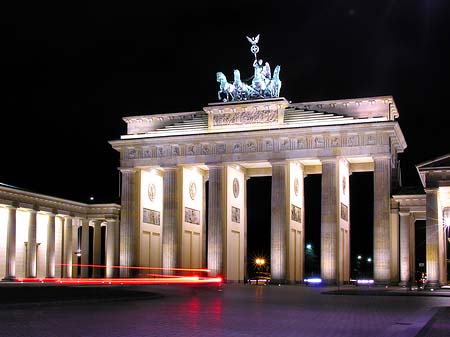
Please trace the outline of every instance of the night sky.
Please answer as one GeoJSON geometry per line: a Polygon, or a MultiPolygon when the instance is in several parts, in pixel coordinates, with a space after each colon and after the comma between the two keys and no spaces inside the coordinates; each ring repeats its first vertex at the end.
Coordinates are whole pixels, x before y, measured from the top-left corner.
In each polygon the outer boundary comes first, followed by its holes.
{"type": "Polygon", "coordinates": [[[261,34],[258,57],[270,63],[272,68],[281,64],[282,96],[293,102],[355,98],[388,95],[393,96],[400,114],[399,122],[408,144],[406,151],[400,157],[404,185],[420,185],[414,165],[449,152],[447,139],[450,114],[447,104],[450,67],[449,29],[450,7],[446,0],[392,1],[315,1],[298,1],[296,5],[283,5],[282,1],[264,2],[244,1],[222,2],[209,1],[149,3],[144,7],[121,4],[46,5],[40,2],[24,5],[3,5],[0,24],[1,106],[1,146],[0,182],[37,192],[83,202],[94,196],[96,202],[119,202],[118,155],[106,141],[119,138],[126,131],[122,116],[200,110],[210,102],[216,102],[218,86],[214,75],[221,70],[230,79],[234,68],[240,69],[243,78],[251,77],[253,57],[246,36],[261,34]]]}

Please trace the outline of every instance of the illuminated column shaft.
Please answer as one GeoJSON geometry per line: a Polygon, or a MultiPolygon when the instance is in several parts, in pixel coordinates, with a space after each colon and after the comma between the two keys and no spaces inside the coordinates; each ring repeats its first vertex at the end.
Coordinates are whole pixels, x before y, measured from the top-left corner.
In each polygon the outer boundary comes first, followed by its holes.
{"type": "Polygon", "coordinates": [[[81,277],[85,278],[89,276],[89,268],[85,265],[89,264],[89,220],[87,219],[82,219],[81,240],[81,264],[83,265],[81,268],[81,277]]]}
{"type": "Polygon", "coordinates": [[[116,261],[116,252],[118,249],[116,234],[117,221],[108,219],[106,229],[106,277],[111,278],[116,276],[115,270],[118,269],[114,268],[116,261]]]}
{"type": "Polygon", "coordinates": [[[410,238],[411,224],[410,222],[411,218],[409,212],[399,212],[400,220],[400,280],[402,285],[406,285],[407,283],[411,281],[412,271],[410,263],[410,253],[411,255],[410,238]]]}
{"type": "Polygon", "coordinates": [[[441,262],[439,258],[440,247],[439,242],[439,232],[442,230],[439,225],[439,219],[438,190],[436,189],[426,189],[426,260],[427,284],[431,287],[439,286],[441,277],[439,266],[441,262]]]}
{"type": "Polygon", "coordinates": [[[374,280],[378,283],[389,283],[391,280],[391,250],[390,221],[390,176],[391,172],[390,157],[385,157],[383,158],[374,158],[374,260],[374,280]]]}
{"type": "Polygon", "coordinates": [[[327,160],[322,162],[322,180],[321,211],[321,278],[327,283],[335,283],[337,279],[337,244],[338,212],[337,206],[338,200],[338,165],[337,160],[327,160]]]}
{"type": "Polygon", "coordinates": [[[208,267],[211,271],[211,276],[223,275],[224,271],[223,257],[224,253],[223,249],[224,245],[223,239],[225,222],[225,185],[224,168],[221,166],[209,166],[209,198],[208,221],[208,262],[207,260],[208,267]]]}
{"type": "MultiPolygon", "coordinates": [[[[101,221],[97,220],[94,223],[94,234],[93,255],[93,264],[96,265],[101,265],[101,256],[102,252],[101,249],[101,221]]],[[[94,277],[101,277],[102,272],[102,268],[100,267],[94,267],[93,269],[93,273],[94,277]]]]}
{"type": "MultiPolygon", "coordinates": [[[[163,250],[162,254],[163,258],[163,268],[174,268],[179,267],[179,263],[178,258],[179,254],[178,249],[178,225],[177,188],[177,170],[176,166],[171,168],[165,168],[163,180],[163,219],[162,238],[163,250]]],[[[165,270],[168,274],[169,271],[165,270]]]]}
{"type": "Polygon", "coordinates": [[[64,219],[63,217],[64,231],[64,251],[63,264],[65,264],[63,271],[64,270],[63,276],[68,278],[72,277],[72,259],[74,255],[74,250],[72,244],[72,218],[70,217],[65,217],[64,219]]]}
{"type": "Polygon", "coordinates": [[[37,214],[37,210],[31,210],[29,216],[28,238],[27,253],[27,268],[26,277],[36,277],[36,236],[37,214]]]}
{"type": "Polygon", "coordinates": [[[288,220],[286,212],[287,175],[286,162],[271,162],[272,166],[271,209],[271,275],[273,282],[285,282],[287,278],[287,236],[288,220]]]}
{"type": "Polygon", "coordinates": [[[47,261],[46,266],[46,278],[55,278],[55,214],[51,213],[48,217],[47,230],[47,242],[46,257],[47,261]]]}
{"type": "Polygon", "coordinates": [[[7,230],[6,253],[6,271],[4,280],[6,281],[10,280],[11,281],[16,279],[15,275],[16,259],[16,207],[8,207],[8,215],[7,230]]]}
{"type": "Polygon", "coordinates": [[[138,255],[136,250],[138,246],[137,223],[136,215],[138,212],[136,205],[137,199],[137,190],[138,184],[137,180],[138,172],[132,169],[128,170],[122,170],[122,187],[121,206],[120,241],[120,277],[129,277],[133,275],[132,270],[128,268],[137,265],[137,259],[138,255]]]}

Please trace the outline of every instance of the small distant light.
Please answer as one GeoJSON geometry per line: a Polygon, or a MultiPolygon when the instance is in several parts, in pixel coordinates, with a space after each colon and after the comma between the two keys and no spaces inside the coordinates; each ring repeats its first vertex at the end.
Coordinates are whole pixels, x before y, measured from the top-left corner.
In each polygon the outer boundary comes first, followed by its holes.
{"type": "Polygon", "coordinates": [[[373,284],[374,282],[374,280],[364,279],[359,279],[358,281],[357,279],[357,284],[373,284]]]}
{"type": "Polygon", "coordinates": [[[318,284],[322,282],[322,279],[320,278],[308,278],[303,280],[305,281],[303,282],[309,283],[318,284]]]}
{"type": "Polygon", "coordinates": [[[94,197],[92,196],[88,199],[92,201],[94,200],[94,197]]]}
{"type": "Polygon", "coordinates": [[[307,249],[311,249],[312,247],[312,245],[311,244],[307,244],[306,247],[307,249]]]}
{"type": "Polygon", "coordinates": [[[367,262],[372,262],[372,259],[369,257],[367,260],[367,262]]]}
{"type": "Polygon", "coordinates": [[[361,260],[362,258],[361,254],[360,256],[359,254],[357,257],[358,260],[361,260]]]}

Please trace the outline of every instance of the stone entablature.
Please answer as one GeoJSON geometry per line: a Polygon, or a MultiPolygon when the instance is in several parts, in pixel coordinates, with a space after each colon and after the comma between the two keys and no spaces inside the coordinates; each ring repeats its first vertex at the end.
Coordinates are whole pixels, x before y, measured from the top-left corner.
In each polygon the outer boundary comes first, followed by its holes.
{"type": "Polygon", "coordinates": [[[13,206],[19,208],[25,208],[62,215],[92,219],[119,219],[120,213],[120,205],[112,203],[108,204],[86,204],[49,196],[31,192],[11,187],[0,185],[0,205],[13,206]]]}
{"type": "Polygon", "coordinates": [[[401,213],[405,213],[414,214],[416,219],[421,220],[425,220],[426,210],[426,194],[412,194],[410,195],[393,195],[391,202],[391,209],[401,213]]]}
{"type": "Polygon", "coordinates": [[[123,117],[123,119],[127,124],[127,134],[135,134],[151,132],[168,125],[179,122],[192,119],[197,115],[203,113],[201,110],[196,112],[188,112],[165,114],[160,114],[140,116],[123,117]]]}
{"type": "Polygon", "coordinates": [[[244,129],[270,125],[272,126],[281,125],[284,123],[284,110],[289,104],[287,100],[283,98],[278,99],[261,100],[227,103],[213,103],[203,109],[208,115],[208,130],[222,130],[239,128],[244,129]]]}
{"type": "Polygon", "coordinates": [[[239,160],[249,160],[288,159],[302,157],[319,158],[317,157],[372,155],[394,152],[400,154],[406,147],[406,143],[398,126],[397,122],[381,122],[369,124],[357,124],[310,128],[301,128],[277,130],[230,132],[225,134],[218,134],[179,136],[168,138],[154,138],[130,140],[110,141],[111,145],[121,153],[121,167],[132,167],[138,165],[159,165],[163,163],[183,164],[222,161],[231,161],[236,160],[238,155],[239,160]]]}
{"type": "Polygon", "coordinates": [[[358,119],[369,118],[384,118],[392,121],[398,118],[399,114],[392,96],[382,96],[378,97],[374,97],[353,99],[334,100],[299,103],[293,103],[292,106],[302,109],[325,111],[349,117],[353,117],[358,119]]]}
{"type": "Polygon", "coordinates": [[[127,124],[127,133],[120,138],[125,139],[171,136],[185,134],[195,134],[217,132],[227,132],[245,129],[253,130],[260,129],[287,128],[303,126],[332,125],[368,122],[394,121],[399,115],[392,96],[376,97],[300,103],[292,103],[283,98],[275,99],[264,99],[251,101],[220,103],[211,103],[201,111],[124,117],[123,119],[127,124]],[[289,110],[290,115],[296,108],[301,114],[305,112],[315,114],[317,118],[304,119],[299,122],[292,123],[292,121],[286,119],[289,110]],[[326,114],[330,117],[343,117],[345,118],[319,118],[322,114],[326,114]]]}

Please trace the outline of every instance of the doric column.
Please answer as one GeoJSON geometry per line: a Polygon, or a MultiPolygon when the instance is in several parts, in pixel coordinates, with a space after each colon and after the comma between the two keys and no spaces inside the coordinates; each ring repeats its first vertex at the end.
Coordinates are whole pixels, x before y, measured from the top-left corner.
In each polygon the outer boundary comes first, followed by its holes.
{"type": "Polygon", "coordinates": [[[64,253],[63,257],[64,271],[63,273],[64,277],[71,278],[72,276],[72,259],[75,252],[74,252],[72,244],[72,219],[73,218],[69,217],[62,218],[64,231],[64,253]]]}
{"type": "Polygon", "coordinates": [[[7,235],[6,244],[6,269],[5,276],[3,280],[8,281],[12,281],[16,280],[15,272],[16,262],[16,214],[17,208],[11,205],[8,209],[7,235]]]}
{"type": "Polygon", "coordinates": [[[440,264],[442,263],[439,258],[440,251],[439,238],[439,232],[442,230],[439,225],[438,189],[425,188],[426,196],[426,261],[427,283],[428,287],[435,287],[440,285],[440,264]]]}
{"type": "Polygon", "coordinates": [[[55,218],[56,214],[51,213],[48,216],[47,231],[47,235],[46,264],[46,278],[55,278],[55,218]]]}
{"type": "Polygon", "coordinates": [[[400,282],[401,285],[407,285],[412,280],[411,276],[410,255],[411,249],[410,245],[411,217],[409,212],[399,212],[400,220],[400,282]]]}
{"type": "MultiPolygon", "coordinates": [[[[178,258],[179,254],[178,249],[178,222],[177,183],[177,167],[164,168],[163,185],[163,217],[162,240],[163,247],[162,256],[163,268],[172,268],[179,267],[179,263],[178,258]]],[[[165,272],[170,273],[167,269],[165,272]]]]}
{"type": "Polygon", "coordinates": [[[287,176],[286,161],[280,162],[271,162],[272,168],[271,204],[271,276],[274,282],[284,283],[287,279],[287,238],[288,218],[286,213],[287,176]]]}
{"type": "MultiPolygon", "coordinates": [[[[94,227],[93,248],[93,264],[98,266],[101,265],[101,253],[102,255],[101,246],[101,221],[99,220],[95,220],[94,223],[94,227]]],[[[96,277],[101,277],[102,273],[102,268],[100,267],[94,267],[93,270],[93,276],[96,277]]]]}
{"type": "Polygon", "coordinates": [[[89,269],[86,265],[90,264],[89,263],[89,219],[84,218],[82,219],[81,240],[81,265],[82,263],[81,272],[81,278],[85,278],[89,276],[89,269]]]}
{"type": "Polygon", "coordinates": [[[28,238],[27,249],[27,256],[26,277],[36,277],[37,270],[36,269],[36,239],[37,211],[33,209],[29,212],[28,238]]]}
{"type": "Polygon", "coordinates": [[[225,223],[225,186],[224,167],[220,165],[209,165],[209,197],[208,220],[208,244],[207,263],[208,267],[211,271],[211,276],[222,275],[224,274],[224,266],[223,262],[224,250],[224,241],[223,239],[225,223]]]}
{"type": "Polygon", "coordinates": [[[338,200],[338,163],[336,159],[322,160],[322,177],[321,212],[321,278],[327,283],[335,283],[337,280],[337,241],[338,235],[337,231],[338,227],[338,210],[337,206],[338,200]]]}
{"type": "Polygon", "coordinates": [[[378,283],[390,283],[391,279],[391,250],[390,221],[390,187],[391,161],[390,157],[383,157],[379,158],[374,158],[374,260],[374,280],[378,283]]]}
{"type": "Polygon", "coordinates": [[[137,252],[138,242],[138,237],[137,228],[138,224],[137,217],[139,213],[137,207],[137,191],[139,184],[137,180],[138,172],[134,169],[123,169],[121,172],[122,177],[121,196],[121,212],[120,235],[120,277],[129,277],[133,275],[132,271],[129,267],[136,266],[138,256],[137,252]]]}
{"type": "Polygon", "coordinates": [[[117,269],[115,264],[116,262],[115,258],[116,252],[118,248],[116,244],[116,233],[117,221],[114,219],[107,219],[106,234],[106,277],[111,278],[116,276],[115,272],[117,269]]]}

